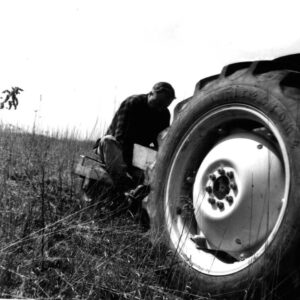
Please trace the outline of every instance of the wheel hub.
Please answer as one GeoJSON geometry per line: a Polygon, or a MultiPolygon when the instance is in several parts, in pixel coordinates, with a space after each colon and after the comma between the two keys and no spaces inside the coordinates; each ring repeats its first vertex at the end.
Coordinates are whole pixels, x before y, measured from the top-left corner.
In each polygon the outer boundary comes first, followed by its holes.
{"type": "Polygon", "coordinates": [[[209,174],[209,179],[208,184],[205,188],[205,190],[209,195],[208,202],[212,205],[216,205],[220,209],[224,209],[224,205],[221,201],[225,201],[231,205],[232,204],[237,193],[237,186],[235,181],[234,172],[232,168],[226,167],[220,166],[222,167],[217,168],[213,173],[209,174]]]}
{"type": "Polygon", "coordinates": [[[227,176],[226,175],[222,175],[219,177],[214,181],[212,190],[214,195],[220,200],[222,200],[226,197],[225,196],[229,194],[230,190],[230,182],[227,176]]]}
{"type": "Polygon", "coordinates": [[[271,231],[278,217],[284,192],[284,173],[281,161],[273,147],[266,140],[251,133],[243,133],[230,136],[219,143],[207,154],[198,170],[194,184],[193,199],[194,210],[199,232],[203,233],[210,248],[224,251],[237,258],[246,257],[250,255],[252,251],[262,243],[271,231]]]}

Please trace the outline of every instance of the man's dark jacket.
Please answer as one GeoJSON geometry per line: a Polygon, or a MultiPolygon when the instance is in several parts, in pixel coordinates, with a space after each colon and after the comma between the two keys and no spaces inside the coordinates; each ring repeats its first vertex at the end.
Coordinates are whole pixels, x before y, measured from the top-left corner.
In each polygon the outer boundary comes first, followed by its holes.
{"type": "Polygon", "coordinates": [[[157,137],[160,132],[169,126],[170,122],[170,113],[167,108],[159,111],[148,106],[148,94],[143,94],[139,95],[136,95],[129,97],[122,102],[111,123],[105,135],[111,135],[115,137],[117,141],[122,145],[124,160],[130,167],[132,163],[133,147],[134,143],[146,146],[152,144],[156,150],[158,146],[157,141],[157,137]]]}

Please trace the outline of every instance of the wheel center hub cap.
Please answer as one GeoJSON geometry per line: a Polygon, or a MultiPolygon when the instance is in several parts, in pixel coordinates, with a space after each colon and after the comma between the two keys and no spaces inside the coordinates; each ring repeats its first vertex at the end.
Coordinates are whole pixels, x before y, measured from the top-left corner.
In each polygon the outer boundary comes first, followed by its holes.
{"type": "Polygon", "coordinates": [[[225,176],[219,176],[221,177],[217,178],[213,184],[213,193],[217,198],[221,200],[225,198],[225,196],[229,194],[230,190],[230,188],[229,183],[230,185],[229,179],[225,176]]]}
{"type": "Polygon", "coordinates": [[[230,136],[216,145],[205,157],[198,170],[194,184],[193,195],[193,201],[195,216],[198,225],[199,231],[203,233],[210,247],[217,250],[225,251],[235,257],[241,257],[251,253],[251,249],[259,246],[267,237],[274,226],[281,208],[284,191],[284,170],[280,159],[271,144],[262,138],[251,133],[241,133],[230,136]]]}

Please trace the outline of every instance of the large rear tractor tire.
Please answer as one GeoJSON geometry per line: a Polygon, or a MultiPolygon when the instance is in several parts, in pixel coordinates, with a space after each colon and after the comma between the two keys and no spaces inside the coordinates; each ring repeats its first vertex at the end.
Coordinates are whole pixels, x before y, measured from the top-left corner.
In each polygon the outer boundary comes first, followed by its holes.
{"type": "Polygon", "coordinates": [[[199,295],[213,299],[282,299],[288,294],[296,297],[299,281],[297,256],[300,228],[300,143],[299,126],[300,100],[300,76],[297,69],[284,70],[285,60],[281,59],[273,61],[235,64],[224,68],[222,74],[204,80],[197,84],[194,96],[180,107],[179,112],[159,152],[151,184],[152,191],[147,202],[147,208],[154,237],[159,237],[174,252],[172,264],[179,268],[179,272],[174,271],[173,281],[178,283],[178,276],[199,295]]]}

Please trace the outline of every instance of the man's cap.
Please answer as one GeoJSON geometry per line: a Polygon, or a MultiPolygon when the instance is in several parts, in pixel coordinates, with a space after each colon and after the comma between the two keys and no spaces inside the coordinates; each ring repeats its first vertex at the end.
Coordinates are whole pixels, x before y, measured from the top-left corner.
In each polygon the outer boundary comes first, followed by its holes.
{"type": "Polygon", "coordinates": [[[173,87],[169,83],[165,82],[160,82],[156,83],[153,87],[152,90],[158,92],[163,92],[161,91],[168,93],[172,99],[173,99],[177,98],[175,96],[175,91],[173,87]]]}

